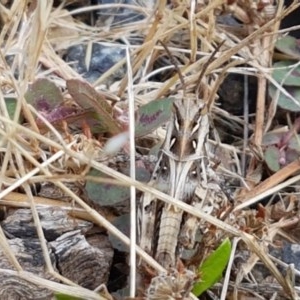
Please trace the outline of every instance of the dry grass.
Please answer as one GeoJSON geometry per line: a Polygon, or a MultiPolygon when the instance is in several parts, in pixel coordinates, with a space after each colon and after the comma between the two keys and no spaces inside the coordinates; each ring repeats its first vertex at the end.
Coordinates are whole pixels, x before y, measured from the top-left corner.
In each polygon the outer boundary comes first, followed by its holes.
{"type": "MultiPolygon", "coordinates": [[[[175,93],[182,86],[177,73],[163,82],[152,82],[148,79],[155,73],[163,72],[171,66],[165,66],[160,69],[153,70],[154,63],[164,50],[158,41],[163,41],[174,56],[184,63],[180,67],[188,92],[194,91],[198,84],[198,76],[209,56],[217,45],[224,41],[219,53],[204,73],[214,78],[213,84],[207,86],[211,112],[217,118],[231,119],[227,112],[213,105],[218,88],[227,73],[238,73],[256,76],[258,81],[257,106],[255,123],[248,126],[255,128],[252,140],[258,153],[262,153],[261,145],[262,137],[266,129],[265,124],[271,125],[277,108],[266,106],[265,99],[266,86],[271,77],[271,65],[275,42],[279,32],[280,20],[299,5],[295,3],[288,8],[284,8],[280,0],[275,16],[269,19],[258,18],[250,20],[249,25],[236,32],[216,23],[216,14],[224,0],[214,0],[202,7],[194,1],[173,1],[179,3],[176,9],[170,10],[165,1],[159,1],[155,8],[135,6],[136,9],[144,13],[146,18],[137,24],[128,24],[116,28],[94,27],[75,20],[75,16],[87,11],[99,10],[105,7],[100,5],[80,8],[69,13],[63,6],[53,8],[52,1],[14,1],[9,9],[1,5],[1,17],[4,22],[0,36],[1,57],[0,88],[0,146],[2,158],[0,199],[3,205],[31,208],[46,262],[48,271],[63,283],[61,284],[45,280],[24,272],[13,254],[2,231],[0,235],[1,247],[14,266],[16,271],[0,270],[2,272],[13,272],[31,282],[35,282],[52,290],[87,299],[107,299],[106,297],[80,287],[55,272],[51,264],[36,208],[38,204],[50,206],[58,203],[33,196],[29,184],[46,181],[52,181],[75,201],[79,208],[74,209],[76,213],[108,229],[129,245],[129,239],[112,226],[108,220],[89,206],[63,184],[62,180],[73,181],[86,178],[81,174],[65,174],[58,176],[53,170],[59,168],[63,170],[64,166],[57,161],[66,157],[76,160],[83,166],[88,165],[113,177],[118,184],[132,186],[139,190],[152,193],[163,201],[175,204],[182,209],[220,228],[230,236],[237,237],[237,244],[244,242],[252,253],[242,272],[238,273],[236,290],[243,278],[249,274],[258,260],[262,261],[285,292],[290,298],[297,299],[299,291],[289,280],[280,273],[273,259],[269,255],[266,248],[283,226],[280,222],[265,225],[264,232],[258,237],[238,229],[237,223],[228,224],[202,212],[193,210],[190,206],[174,199],[149,186],[140,183],[116,171],[78,151],[73,147],[74,141],[67,141],[59,130],[48,124],[53,136],[42,134],[35,122],[37,112],[23,99],[28,85],[38,78],[48,77],[64,90],[66,79],[81,78],[58,54],[72,44],[99,42],[113,44],[118,38],[127,43],[131,56],[131,71],[122,80],[111,85],[106,92],[116,99],[135,99],[135,106],[175,93]],[[19,100],[13,122],[9,119],[5,103],[5,96],[12,96],[19,100]],[[12,192],[21,185],[26,194],[25,198],[12,192]],[[27,126],[20,125],[17,121],[21,113],[27,120],[27,126]],[[133,36],[140,37],[140,44],[131,45],[130,40],[133,36]],[[14,55],[12,63],[8,65],[5,56],[14,55]],[[266,121],[266,107],[272,118],[266,121]],[[55,153],[49,150],[55,148],[55,153]]],[[[249,205],[298,181],[298,176],[286,180],[300,169],[296,161],[264,181],[256,180],[256,188],[251,186],[253,173],[257,172],[259,163],[246,143],[244,148],[226,145],[220,145],[235,158],[236,169],[241,170],[237,153],[244,153],[250,160],[245,169],[244,188],[235,194],[235,211],[242,217],[246,216],[249,205]],[[239,210],[246,209],[244,213],[239,210]]],[[[128,62],[128,57],[122,60],[97,80],[93,85],[98,89],[103,86],[109,76],[128,62]]],[[[161,267],[150,257],[137,247],[136,251],[155,269],[162,271],[161,267]]],[[[245,14],[246,6],[236,6],[236,13],[245,14]]],[[[243,119],[236,117],[230,120],[234,123],[244,124],[243,119]]],[[[71,206],[64,203],[59,203],[65,210],[72,210],[71,206]]],[[[164,131],[159,129],[155,137],[163,137],[164,131]]],[[[86,56],[87,65],[91,57],[86,56]]],[[[222,293],[226,294],[226,283],[222,293]]],[[[116,104],[124,107],[124,102],[116,104]]],[[[239,178],[243,177],[240,170],[239,178]]],[[[259,13],[254,10],[254,15],[259,13]]]]}

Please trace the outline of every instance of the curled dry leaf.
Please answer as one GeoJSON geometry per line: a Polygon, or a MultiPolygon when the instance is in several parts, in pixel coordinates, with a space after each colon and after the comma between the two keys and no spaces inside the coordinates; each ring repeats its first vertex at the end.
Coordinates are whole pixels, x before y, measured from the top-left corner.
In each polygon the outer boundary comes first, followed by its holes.
{"type": "Polygon", "coordinates": [[[100,93],[97,92],[89,83],[76,79],[72,79],[67,81],[67,87],[69,92],[73,98],[75,102],[77,102],[83,109],[93,111],[93,109],[96,113],[96,118],[100,121],[102,126],[110,133],[113,135],[119,134],[121,132],[121,128],[117,121],[113,118],[113,110],[111,106],[100,93]]]}
{"type": "MultiPolygon", "coordinates": [[[[99,141],[87,137],[83,134],[77,134],[71,137],[75,142],[70,149],[74,151],[92,159],[100,160],[104,156],[99,141]]],[[[84,171],[87,171],[87,164],[82,162],[78,159],[66,154],[60,158],[57,163],[59,168],[67,171],[71,171],[76,174],[80,174],[84,171]]]]}

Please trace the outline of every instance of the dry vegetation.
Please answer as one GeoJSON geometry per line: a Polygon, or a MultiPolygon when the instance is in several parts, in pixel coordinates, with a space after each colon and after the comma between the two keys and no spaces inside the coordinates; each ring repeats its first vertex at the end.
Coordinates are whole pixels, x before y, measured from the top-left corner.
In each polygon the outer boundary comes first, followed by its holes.
{"type": "MultiPolygon", "coordinates": [[[[174,203],[218,228],[232,239],[237,249],[245,247],[251,251],[239,270],[234,270],[233,285],[227,275],[223,287],[223,295],[227,295],[228,299],[250,299],[250,292],[255,285],[250,273],[259,260],[269,269],[272,285],[271,292],[264,288],[267,283],[258,286],[256,295],[252,290],[255,299],[270,299],[275,296],[290,299],[299,299],[300,289],[294,285],[293,278],[299,271],[293,270],[285,275],[279,271],[278,266],[288,267],[268,254],[268,246],[284,238],[295,243],[299,239],[292,230],[289,235],[283,228],[297,228],[298,216],[296,209],[297,197],[284,192],[286,188],[300,180],[296,174],[300,167],[298,161],[293,162],[274,174],[264,172],[262,141],[263,134],[273,128],[276,115],[276,101],[266,103],[267,83],[272,80],[272,63],[275,41],[282,33],[279,29],[281,19],[299,6],[296,1],[286,9],[280,0],[276,9],[266,1],[235,1],[229,6],[222,0],[209,1],[172,1],[173,8],[165,1],[159,1],[152,6],[151,1],[141,1],[135,8],[145,14],[145,19],[133,24],[112,27],[108,24],[98,27],[88,25],[77,17],[85,13],[103,9],[103,5],[83,6],[71,11],[65,8],[70,1],[65,1],[59,6],[54,7],[52,1],[14,1],[9,5],[2,1],[0,9],[1,18],[0,51],[0,107],[1,175],[0,206],[5,207],[30,207],[41,244],[48,272],[62,283],[40,278],[24,270],[16,259],[0,227],[0,247],[14,267],[9,273],[54,291],[88,299],[109,299],[108,294],[90,291],[74,284],[54,270],[50,261],[37,210],[38,204],[47,207],[56,205],[113,232],[129,246],[129,239],[111,226],[110,222],[61,182],[83,181],[87,165],[112,176],[118,184],[132,186],[141,191],[150,191],[164,201],[174,203]],[[231,157],[235,172],[226,172],[240,181],[240,186],[232,195],[234,205],[230,224],[201,212],[194,212],[188,205],[179,202],[153,188],[134,180],[99,162],[100,145],[92,137],[87,137],[82,147],[76,147],[76,137],[70,128],[66,136],[64,126],[52,126],[48,121],[46,133],[36,123],[37,115],[42,118],[39,112],[23,98],[29,85],[38,78],[49,78],[63,91],[66,100],[71,99],[66,90],[66,80],[82,77],[62,59],[62,52],[71,45],[96,42],[115,44],[122,41],[130,53],[92,84],[117,101],[116,106],[126,111],[129,99],[133,100],[136,107],[162,97],[178,94],[182,90],[193,94],[198,84],[199,74],[208,58],[217,46],[223,43],[216,56],[206,69],[205,74],[207,78],[204,95],[210,103],[218,102],[215,96],[226,75],[231,73],[253,75],[257,80],[256,114],[248,125],[243,117],[232,116],[217,105],[211,105],[210,117],[228,126],[248,129],[243,143],[241,135],[231,146],[224,141],[219,145],[227,157],[231,157]],[[52,182],[73,199],[73,203],[55,202],[50,199],[34,196],[30,185],[45,182],[52,182]],[[183,88],[177,72],[167,72],[173,68],[172,62],[158,68],[155,64],[161,56],[167,57],[159,40],[163,42],[179,63],[185,84],[183,88]],[[248,207],[275,193],[281,197],[280,217],[271,215],[272,206],[262,207],[257,212],[248,207]],[[233,12],[241,22],[241,26],[231,26],[217,23],[217,15],[233,12]],[[122,80],[105,85],[107,78],[116,70],[127,64],[127,73],[122,80]],[[13,121],[9,118],[6,106],[6,97],[17,98],[17,105],[13,121]],[[164,80],[152,81],[153,75],[168,73],[164,80]],[[71,174],[66,164],[76,164],[77,168],[71,174]],[[21,115],[26,119],[22,125],[17,121],[21,115]],[[243,285],[245,277],[249,285],[243,285]],[[8,64],[7,56],[13,57],[8,64]]],[[[155,141],[162,138],[165,132],[162,127],[146,138],[155,141]]],[[[150,257],[144,257],[153,268],[160,268],[150,257]]],[[[129,116],[133,115],[133,107],[129,106],[129,116]]],[[[100,143],[104,144],[106,140],[100,136],[100,143]]],[[[234,247],[232,254],[232,261],[236,254],[234,247]]],[[[87,65],[92,57],[86,56],[87,65]]],[[[229,268],[234,268],[231,261],[229,268]]],[[[0,273],[9,271],[1,269],[0,273]]]]}

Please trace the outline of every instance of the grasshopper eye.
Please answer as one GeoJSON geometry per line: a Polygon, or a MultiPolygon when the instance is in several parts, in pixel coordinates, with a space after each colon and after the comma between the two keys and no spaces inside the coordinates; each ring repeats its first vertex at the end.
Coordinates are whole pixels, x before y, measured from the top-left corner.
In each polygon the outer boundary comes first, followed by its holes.
{"type": "Polygon", "coordinates": [[[198,170],[199,172],[199,170],[196,164],[194,163],[189,173],[191,178],[197,178],[197,177],[199,173],[198,170]]]}
{"type": "Polygon", "coordinates": [[[172,137],[170,143],[170,148],[174,145],[176,141],[176,137],[172,137]]]}
{"type": "Polygon", "coordinates": [[[194,150],[197,148],[197,144],[196,140],[193,140],[192,142],[192,146],[194,150]]]}
{"type": "Polygon", "coordinates": [[[180,129],[180,126],[178,118],[175,116],[174,119],[174,126],[177,131],[181,130],[180,129]]]}
{"type": "Polygon", "coordinates": [[[198,171],[194,170],[192,172],[191,170],[191,174],[193,177],[197,177],[197,172],[198,171]]]}
{"type": "Polygon", "coordinates": [[[198,131],[198,130],[200,126],[199,118],[197,122],[195,122],[195,123],[192,129],[191,135],[192,134],[193,134],[198,131]]]}

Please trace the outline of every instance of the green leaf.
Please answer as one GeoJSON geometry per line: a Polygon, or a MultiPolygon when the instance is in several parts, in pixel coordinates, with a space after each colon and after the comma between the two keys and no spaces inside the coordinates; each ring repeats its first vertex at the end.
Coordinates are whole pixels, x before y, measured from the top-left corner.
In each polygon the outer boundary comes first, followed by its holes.
{"type": "MultiPolygon", "coordinates": [[[[122,203],[130,198],[130,188],[109,183],[101,183],[88,180],[85,187],[89,199],[101,206],[115,206],[122,203]]],[[[136,166],[136,176],[137,180],[144,182],[149,181],[150,177],[150,172],[143,167],[136,166]]],[[[87,175],[92,176],[106,178],[111,178],[96,169],[92,169],[87,175]]],[[[129,175],[129,166],[118,171],[124,174],[129,175]]]]}
{"type": "Polygon", "coordinates": [[[295,65],[295,62],[287,60],[283,60],[285,61],[280,61],[273,64],[273,68],[275,68],[273,72],[272,76],[277,82],[286,86],[300,86],[300,66],[299,64],[295,65]]]}
{"type": "Polygon", "coordinates": [[[270,170],[271,170],[274,172],[278,171],[281,168],[280,163],[281,152],[280,151],[277,146],[268,146],[264,154],[265,160],[265,161],[270,170]]]}
{"type": "MultiPolygon", "coordinates": [[[[291,61],[280,61],[272,65],[275,69],[272,75],[275,80],[281,85],[283,85],[283,87],[287,93],[294,97],[295,101],[281,92],[279,93],[278,104],[281,108],[288,110],[297,112],[300,111],[300,66],[298,65],[294,67],[295,63],[291,61]]],[[[274,99],[277,94],[277,88],[270,83],[268,88],[270,96],[274,99]]]]}
{"type": "Polygon", "coordinates": [[[145,105],[140,107],[137,111],[137,116],[135,132],[136,137],[140,137],[148,134],[152,132],[164,123],[168,121],[170,118],[172,110],[172,106],[174,99],[172,98],[165,98],[163,99],[159,99],[152,101],[145,105]]]}
{"type": "Polygon", "coordinates": [[[284,53],[289,55],[294,58],[300,59],[300,49],[299,40],[298,40],[291,36],[287,36],[283,37],[278,40],[277,41],[275,45],[277,49],[284,53]]]}
{"type": "Polygon", "coordinates": [[[231,251],[231,242],[227,237],[222,243],[203,263],[198,269],[198,273],[200,280],[194,284],[193,291],[192,291],[197,297],[205,291],[214,285],[222,276],[223,271],[226,267],[230,257],[231,251]]]}
{"type": "Polygon", "coordinates": [[[298,134],[299,135],[294,135],[290,140],[288,144],[288,148],[295,150],[299,152],[300,150],[300,135],[298,134]]]}
{"type": "Polygon", "coordinates": [[[55,293],[55,299],[58,300],[82,300],[84,299],[80,298],[64,294],[59,293],[55,293]]]}
{"type": "MultiPolygon", "coordinates": [[[[5,97],[5,102],[6,106],[10,119],[13,119],[14,117],[14,116],[16,109],[17,103],[17,99],[15,98],[9,97],[5,97]]],[[[20,114],[18,122],[21,123],[23,120],[22,114],[21,116],[20,114]]]]}
{"type": "MultiPolygon", "coordinates": [[[[130,216],[129,214],[125,214],[118,217],[113,220],[112,224],[116,227],[124,234],[128,237],[130,236],[130,216]]],[[[113,248],[118,250],[122,252],[129,252],[129,250],[128,246],[124,244],[121,240],[114,235],[109,232],[108,235],[108,236],[113,248]]]]}
{"type": "MultiPolygon", "coordinates": [[[[278,106],[286,110],[296,112],[300,111],[300,87],[290,86],[285,86],[284,88],[290,95],[294,97],[295,101],[287,96],[280,92],[278,100],[278,106]]],[[[269,89],[268,87],[269,93],[271,98],[274,99],[275,96],[277,91],[277,88],[271,84],[269,84],[269,89]]]]}
{"type": "Polygon", "coordinates": [[[31,104],[40,112],[49,112],[56,106],[60,105],[63,101],[63,97],[61,92],[59,88],[51,81],[45,78],[36,80],[33,84],[31,84],[25,94],[25,98],[27,102],[31,104]]]}
{"type": "MultiPolygon", "coordinates": [[[[85,188],[87,192],[89,199],[98,204],[102,206],[113,206],[126,200],[130,198],[130,191],[128,187],[120,186],[114,184],[106,183],[100,183],[92,181],[87,181],[85,188]]],[[[89,176],[93,176],[105,178],[110,178],[104,174],[96,169],[92,169],[87,175],[89,176]]]]}
{"type": "Polygon", "coordinates": [[[262,143],[263,146],[274,145],[280,143],[282,139],[284,134],[286,134],[286,132],[268,132],[263,136],[262,143]]]}

